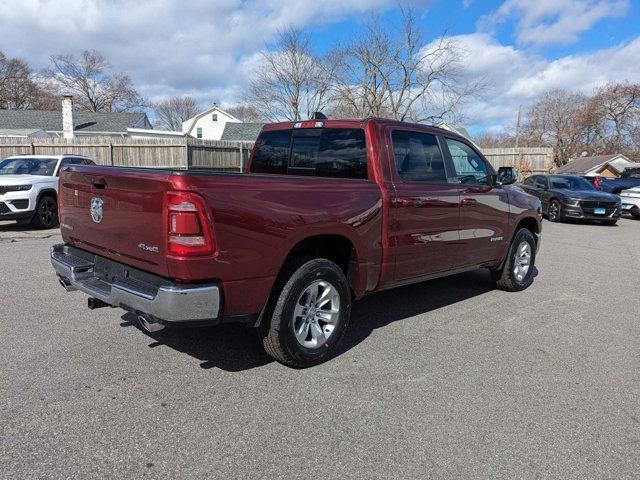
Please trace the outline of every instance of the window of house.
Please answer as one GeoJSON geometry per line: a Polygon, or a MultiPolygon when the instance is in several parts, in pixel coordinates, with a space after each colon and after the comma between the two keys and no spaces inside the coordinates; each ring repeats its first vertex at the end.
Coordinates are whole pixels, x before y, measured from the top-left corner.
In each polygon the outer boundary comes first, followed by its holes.
{"type": "Polygon", "coordinates": [[[217,122],[218,118],[218,114],[217,113],[213,113],[211,116],[211,120],[214,122],[217,122]]]}
{"type": "Polygon", "coordinates": [[[432,184],[447,183],[444,161],[435,135],[417,132],[396,130],[392,132],[392,142],[396,168],[401,179],[408,183],[427,183],[432,184]]]}
{"type": "Polygon", "coordinates": [[[202,139],[202,128],[197,128],[197,137],[198,139],[202,139]]]}
{"type": "Polygon", "coordinates": [[[445,139],[454,164],[456,180],[458,183],[467,184],[490,185],[490,176],[487,166],[482,158],[469,146],[462,142],[448,138],[445,139]]]}

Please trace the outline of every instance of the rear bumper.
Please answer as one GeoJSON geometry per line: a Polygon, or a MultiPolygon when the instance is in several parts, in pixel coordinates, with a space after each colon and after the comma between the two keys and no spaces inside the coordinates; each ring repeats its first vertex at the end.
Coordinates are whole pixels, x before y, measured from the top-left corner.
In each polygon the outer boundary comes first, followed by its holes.
{"type": "Polygon", "coordinates": [[[51,261],[62,285],[68,291],[79,290],[112,306],[150,315],[164,323],[197,323],[208,322],[215,323],[222,314],[221,288],[217,285],[185,285],[172,283],[168,280],[65,244],[56,244],[51,249],[51,261]]]}

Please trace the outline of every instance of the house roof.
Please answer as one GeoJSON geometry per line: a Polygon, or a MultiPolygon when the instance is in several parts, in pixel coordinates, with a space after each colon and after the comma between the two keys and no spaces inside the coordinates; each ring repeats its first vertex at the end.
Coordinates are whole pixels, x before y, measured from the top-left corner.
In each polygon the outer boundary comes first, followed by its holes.
{"type": "Polygon", "coordinates": [[[28,137],[37,133],[42,132],[43,136],[47,134],[42,129],[26,128],[0,128],[0,136],[15,137],[28,137]]]}
{"type": "Polygon", "coordinates": [[[265,123],[232,123],[230,122],[225,124],[225,127],[221,139],[227,141],[243,141],[254,142],[257,138],[264,124],[265,123]]]}
{"type": "Polygon", "coordinates": [[[595,169],[620,157],[624,159],[627,158],[620,154],[611,154],[607,155],[603,155],[587,157],[579,157],[570,161],[565,165],[557,169],[556,173],[570,173],[574,174],[585,173],[595,169]]]}
{"type": "MultiPolygon", "coordinates": [[[[145,113],[108,112],[73,112],[75,132],[126,133],[128,127],[143,127],[148,125],[148,120],[145,113]]],[[[28,110],[0,110],[0,129],[37,129],[58,132],[62,132],[62,111],[28,110]]]]}

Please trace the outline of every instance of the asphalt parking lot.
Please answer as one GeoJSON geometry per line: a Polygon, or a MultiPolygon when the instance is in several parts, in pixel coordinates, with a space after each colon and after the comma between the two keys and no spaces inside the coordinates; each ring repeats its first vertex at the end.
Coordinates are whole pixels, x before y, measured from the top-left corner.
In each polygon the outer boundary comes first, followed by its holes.
{"type": "Polygon", "coordinates": [[[543,248],[537,262],[539,273],[531,289],[515,294],[492,290],[487,272],[478,271],[373,295],[355,305],[352,327],[340,356],[325,364],[306,370],[292,370],[275,363],[263,353],[251,330],[234,326],[144,334],[118,309],[87,310],[84,294],[63,292],[50,267],[47,248],[60,240],[56,232],[29,232],[11,224],[0,225],[0,365],[0,478],[167,478],[183,476],[202,478],[639,478],[640,462],[640,221],[624,218],[617,227],[577,224],[544,224],[543,248]]]}

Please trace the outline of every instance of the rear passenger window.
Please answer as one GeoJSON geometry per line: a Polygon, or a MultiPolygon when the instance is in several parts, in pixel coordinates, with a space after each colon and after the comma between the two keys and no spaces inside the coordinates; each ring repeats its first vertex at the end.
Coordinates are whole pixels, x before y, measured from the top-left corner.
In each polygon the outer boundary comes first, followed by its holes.
{"type": "Polygon", "coordinates": [[[262,133],[257,140],[255,145],[251,167],[251,171],[257,173],[278,173],[282,174],[286,173],[287,169],[291,139],[291,130],[280,130],[276,131],[267,131],[262,133]]]}
{"type": "Polygon", "coordinates": [[[307,129],[300,129],[263,132],[256,143],[251,167],[251,171],[255,173],[270,173],[362,179],[366,179],[368,175],[367,170],[366,148],[364,130],[360,129],[314,128],[307,129]]]}
{"type": "Polygon", "coordinates": [[[291,174],[346,178],[363,179],[367,178],[367,166],[364,130],[360,129],[343,129],[321,128],[319,129],[297,129],[293,131],[293,138],[291,150],[291,159],[289,170],[291,174]]]}
{"type": "Polygon", "coordinates": [[[434,184],[447,183],[446,173],[443,158],[435,135],[423,133],[406,131],[392,131],[392,137],[393,149],[396,167],[399,175],[404,182],[413,183],[429,183],[434,184]]]}

